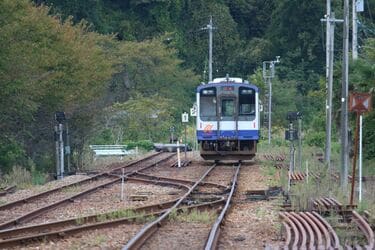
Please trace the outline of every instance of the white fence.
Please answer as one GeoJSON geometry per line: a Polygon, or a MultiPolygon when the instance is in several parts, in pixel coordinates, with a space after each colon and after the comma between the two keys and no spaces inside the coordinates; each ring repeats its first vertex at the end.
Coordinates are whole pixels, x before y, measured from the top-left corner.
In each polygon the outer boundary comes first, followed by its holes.
{"type": "Polygon", "coordinates": [[[89,145],[90,149],[92,149],[95,155],[95,157],[104,156],[121,156],[132,155],[137,154],[138,149],[127,150],[127,145],[89,145]]]}

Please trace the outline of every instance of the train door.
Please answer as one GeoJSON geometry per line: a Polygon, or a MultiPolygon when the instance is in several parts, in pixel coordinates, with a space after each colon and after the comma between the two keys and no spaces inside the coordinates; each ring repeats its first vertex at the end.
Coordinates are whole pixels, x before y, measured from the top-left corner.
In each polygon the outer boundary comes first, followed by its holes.
{"type": "Polygon", "coordinates": [[[226,139],[235,139],[237,136],[238,125],[237,124],[237,99],[233,96],[222,96],[221,98],[220,96],[219,117],[218,122],[219,138],[226,139]]]}

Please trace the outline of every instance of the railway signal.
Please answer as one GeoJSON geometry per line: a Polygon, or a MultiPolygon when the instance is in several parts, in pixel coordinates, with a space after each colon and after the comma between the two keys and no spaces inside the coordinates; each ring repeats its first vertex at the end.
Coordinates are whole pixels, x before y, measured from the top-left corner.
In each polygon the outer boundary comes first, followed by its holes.
{"type": "MultiPolygon", "coordinates": [[[[300,139],[301,121],[301,116],[302,116],[301,112],[288,112],[287,115],[287,119],[289,122],[289,126],[288,130],[285,131],[285,139],[290,141],[290,163],[289,167],[288,186],[288,190],[289,192],[291,181],[291,176],[294,172],[295,166],[295,151],[294,142],[295,140],[300,139]],[[297,131],[294,127],[293,121],[294,122],[295,121],[298,120],[299,122],[299,127],[297,131]]],[[[301,164],[301,141],[299,140],[299,152],[298,150],[299,156],[298,155],[299,160],[299,164],[301,164]]],[[[301,166],[298,167],[301,168],[301,166]]]]}
{"type": "Polygon", "coordinates": [[[57,121],[58,125],[55,126],[55,134],[56,154],[56,175],[57,179],[62,179],[64,174],[64,151],[63,130],[63,122],[66,120],[65,113],[60,111],[56,111],[58,112],[55,112],[55,120],[57,121]]]}

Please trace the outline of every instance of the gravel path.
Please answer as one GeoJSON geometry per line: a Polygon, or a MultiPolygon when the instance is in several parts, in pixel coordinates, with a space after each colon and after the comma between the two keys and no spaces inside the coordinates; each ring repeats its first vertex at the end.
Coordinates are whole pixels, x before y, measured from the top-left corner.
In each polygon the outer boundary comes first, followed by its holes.
{"type": "Polygon", "coordinates": [[[162,226],[164,227],[159,228],[158,232],[154,234],[151,240],[148,241],[141,249],[145,250],[166,249],[170,250],[175,249],[181,250],[198,249],[204,249],[204,244],[210,231],[210,224],[203,223],[189,222],[178,222],[180,223],[172,222],[168,222],[162,226]]]}
{"type": "Polygon", "coordinates": [[[114,179],[112,178],[100,178],[100,179],[86,183],[76,186],[68,187],[44,197],[38,198],[37,199],[17,206],[12,208],[0,211],[0,223],[2,223],[18,217],[40,208],[54,203],[60,200],[65,199],[85,190],[92,188],[98,185],[103,184],[114,179]]]}
{"type": "Polygon", "coordinates": [[[255,202],[246,200],[246,191],[253,190],[263,190],[268,188],[267,185],[268,176],[263,176],[260,165],[254,165],[244,164],[241,168],[238,187],[234,199],[234,203],[230,209],[230,213],[226,216],[225,223],[219,242],[219,249],[264,249],[267,243],[274,245],[279,233],[278,224],[278,215],[277,206],[271,201],[259,201],[255,202]]]}
{"type": "Polygon", "coordinates": [[[124,209],[133,208],[158,203],[175,199],[180,196],[182,191],[178,189],[169,187],[164,187],[150,184],[128,183],[126,182],[124,187],[125,199],[121,202],[121,184],[115,184],[109,187],[76,200],[72,203],[68,205],[60,207],[52,211],[47,214],[34,219],[28,223],[29,225],[34,224],[45,223],[54,221],[90,215],[124,209]],[[131,200],[131,195],[140,195],[145,196],[146,200],[144,201],[135,201],[131,200]]]}

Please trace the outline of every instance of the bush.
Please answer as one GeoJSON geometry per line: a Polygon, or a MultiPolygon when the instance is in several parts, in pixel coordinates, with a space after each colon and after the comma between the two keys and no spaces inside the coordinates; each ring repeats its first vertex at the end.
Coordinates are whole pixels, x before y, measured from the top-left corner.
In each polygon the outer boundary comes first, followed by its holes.
{"type": "Polygon", "coordinates": [[[114,144],[114,140],[113,135],[110,129],[106,129],[102,131],[93,138],[93,144],[100,145],[114,144]]]}
{"type": "Polygon", "coordinates": [[[305,142],[310,146],[315,146],[324,148],[325,144],[325,133],[323,132],[318,132],[310,131],[310,133],[307,133],[305,136],[305,142]]]}
{"type": "Polygon", "coordinates": [[[0,161],[1,171],[5,174],[10,172],[12,166],[17,164],[21,164],[24,163],[25,159],[25,153],[21,145],[18,144],[15,140],[6,138],[0,138],[2,139],[0,143],[0,161]]]}
{"type": "Polygon", "coordinates": [[[12,168],[12,169],[8,174],[4,175],[4,181],[6,184],[7,185],[16,185],[19,187],[27,187],[31,185],[32,183],[32,177],[30,171],[29,171],[23,167],[18,165],[14,165],[12,168]]]}
{"type": "Polygon", "coordinates": [[[134,149],[136,147],[142,148],[143,149],[149,151],[153,149],[153,143],[149,140],[142,140],[138,141],[135,141],[137,142],[131,141],[125,142],[126,146],[127,144],[127,149],[134,149]]]}

